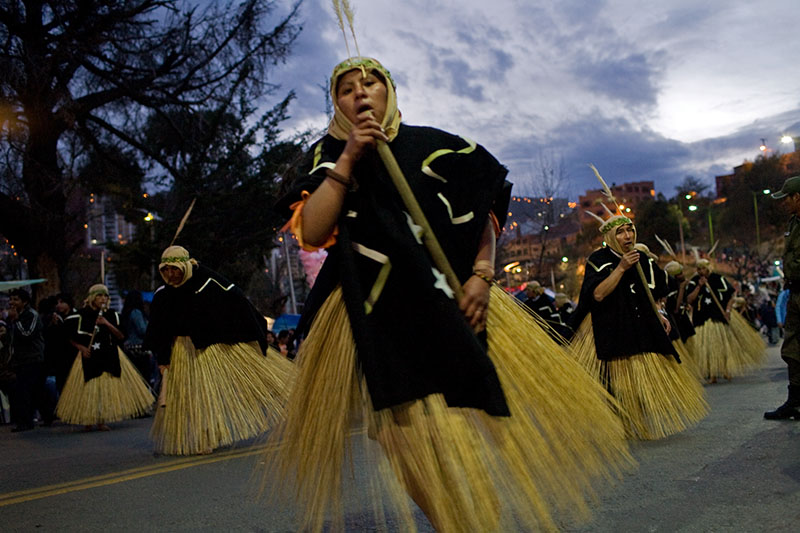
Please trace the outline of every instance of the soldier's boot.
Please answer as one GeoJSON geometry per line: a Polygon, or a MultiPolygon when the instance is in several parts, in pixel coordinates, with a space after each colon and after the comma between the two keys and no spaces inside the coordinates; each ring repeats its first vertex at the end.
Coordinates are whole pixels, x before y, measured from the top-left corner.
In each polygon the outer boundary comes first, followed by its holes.
{"type": "Polygon", "coordinates": [[[764,414],[764,418],[770,420],[782,420],[791,419],[800,420],[800,386],[796,385],[788,385],[788,398],[786,402],[773,411],[765,412],[764,414]]]}

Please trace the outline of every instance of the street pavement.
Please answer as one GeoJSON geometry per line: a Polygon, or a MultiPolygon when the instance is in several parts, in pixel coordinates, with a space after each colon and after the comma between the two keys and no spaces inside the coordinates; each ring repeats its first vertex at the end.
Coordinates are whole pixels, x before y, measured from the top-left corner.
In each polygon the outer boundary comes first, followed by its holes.
{"type": "MultiPolygon", "coordinates": [[[[148,435],[151,417],[113,424],[113,431],[84,433],[78,428],[58,423],[23,433],[10,433],[10,426],[0,426],[0,531],[228,531],[287,532],[296,530],[291,505],[257,496],[263,475],[259,467],[269,450],[259,439],[201,457],[154,457],[148,435]]],[[[614,485],[600,486],[589,523],[558,523],[564,532],[800,532],[800,422],[764,421],[763,412],[784,402],[786,394],[786,370],[776,347],[770,347],[768,364],[750,376],[704,386],[712,412],[700,424],[681,434],[655,442],[635,442],[630,445],[639,466],[614,485]]],[[[348,531],[375,531],[367,503],[345,494],[348,531]]],[[[358,471],[364,459],[356,445],[354,471],[358,471]]],[[[418,512],[420,531],[433,531],[418,512]]]]}

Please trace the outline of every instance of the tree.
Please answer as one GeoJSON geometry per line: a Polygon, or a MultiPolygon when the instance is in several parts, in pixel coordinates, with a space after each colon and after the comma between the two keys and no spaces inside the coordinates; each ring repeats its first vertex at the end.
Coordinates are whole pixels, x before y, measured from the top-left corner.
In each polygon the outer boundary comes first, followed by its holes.
{"type": "Polygon", "coordinates": [[[173,160],[148,144],[145,125],[157,116],[176,138],[190,137],[196,133],[173,122],[178,110],[192,114],[209,108],[224,118],[226,109],[247,106],[278,91],[267,79],[271,67],[285,59],[300,29],[296,22],[299,2],[273,24],[275,4],[267,0],[246,0],[238,4],[231,1],[222,6],[214,2],[202,9],[196,6],[183,12],[178,0],[72,1],[17,0],[0,6],[0,123],[3,127],[0,148],[6,166],[0,177],[0,231],[28,258],[31,275],[49,278],[45,292],[59,290],[64,266],[82,244],[82,218],[70,210],[81,184],[77,168],[86,167],[86,160],[110,153],[134,154],[144,169],[161,168],[170,179],[181,175],[173,160]]]}
{"type": "MultiPolygon", "coordinates": [[[[655,238],[656,235],[670,243],[679,242],[679,226],[683,222],[677,205],[670,203],[660,194],[655,200],[646,200],[639,205],[636,211],[635,223],[637,232],[637,240],[646,244],[655,254],[660,254],[661,246],[655,238]]],[[[680,248],[673,245],[676,253],[680,254],[680,248]]]]}
{"type": "Polygon", "coordinates": [[[686,176],[679,186],[676,187],[677,194],[682,198],[686,195],[697,196],[702,196],[704,192],[708,189],[708,185],[704,183],[700,180],[692,176],[686,176]]]}
{"type": "Polygon", "coordinates": [[[533,192],[533,197],[541,199],[540,238],[541,245],[536,270],[536,279],[540,279],[542,275],[542,270],[549,230],[558,222],[553,201],[564,193],[568,177],[563,159],[552,153],[540,152],[533,167],[533,172],[531,176],[530,187],[533,192]]]}
{"type": "Polygon", "coordinates": [[[779,155],[758,156],[755,162],[746,162],[739,167],[726,187],[726,200],[720,216],[720,228],[728,228],[728,235],[720,233],[719,237],[724,244],[735,240],[749,247],[754,247],[756,240],[756,211],[758,215],[758,225],[761,241],[765,242],[781,233],[786,220],[786,212],[768,195],[763,193],[764,190],[778,191],[787,177],[779,155]]]}

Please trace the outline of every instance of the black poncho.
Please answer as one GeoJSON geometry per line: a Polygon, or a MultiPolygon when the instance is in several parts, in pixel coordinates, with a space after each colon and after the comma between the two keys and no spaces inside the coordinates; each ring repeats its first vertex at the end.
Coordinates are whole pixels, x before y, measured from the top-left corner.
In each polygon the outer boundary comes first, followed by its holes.
{"type": "MultiPolygon", "coordinates": [[[[693,303],[693,308],[692,319],[695,327],[702,326],[707,320],[711,320],[715,322],[728,323],[728,322],[719,306],[715,303],[711,293],[712,289],[721,307],[725,309],[729,301],[734,296],[734,289],[723,276],[715,273],[710,273],[707,279],[706,285],[700,289],[697,299],[693,303]]],[[[693,292],[696,288],[700,278],[699,274],[695,274],[688,283],[686,290],[687,294],[693,292]]]]}
{"type": "MultiPolygon", "coordinates": [[[[441,392],[450,406],[480,408],[493,415],[508,415],[508,408],[494,367],[487,354],[486,341],[473,334],[440,272],[436,270],[380,159],[375,152],[365,155],[352,171],[359,188],[347,195],[338,225],[339,233],[307,302],[301,327],[308,324],[331,291],[340,283],[357,346],[359,362],[365,376],[374,408],[381,409],[441,392]]],[[[431,128],[402,125],[390,147],[458,277],[463,283],[470,277],[481,236],[492,209],[502,227],[510,194],[510,184],[504,181],[507,171],[482,147],[445,132],[431,128]],[[429,158],[436,150],[447,150],[431,162],[429,158]]],[[[285,207],[300,199],[301,191],[313,192],[325,177],[325,163],[331,168],[346,144],[327,135],[315,144],[291,193],[279,204],[285,207]]]]}
{"type": "Polygon", "coordinates": [[[665,307],[673,322],[677,327],[677,333],[682,341],[685,342],[696,333],[691,318],[688,313],[688,307],[685,302],[688,294],[688,284],[684,287],[683,300],[679,307],[677,301],[680,288],[680,281],[672,276],[668,276],[668,290],[665,307]]]}
{"type": "Polygon", "coordinates": [[[220,275],[201,265],[196,265],[191,278],[179,287],[163,286],[156,291],[150,308],[150,320],[145,337],[144,346],[156,353],[160,365],[170,364],[172,344],[176,336],[189,336],[197,349],[203,349],[213,344],[231,344],[256,341],[260,344],[262,352],[266,352],[267,346],[266,336],[267,326],[266,320],[255,308],[238,287],[220,275]]]}
{"type": "MultiPolygon", "coordinates": [[[[613,292],[598,303],[593,296],[594,289],[607,278],[620,262],[620,256],[608,248],[602,248],[592,253],[587,260],[583,284],[581,290],[580,301],[591,314],[594,338],[598,358],[605,361],[649,352],[678,357],[670,340],[650,303],[635,266],[628,269],[613,292]]],[[[657,300],[667,293],[666,274],[645,253],[639,252],[641,265],[653,296],[657,300]]]]}
{"type": "MultiPolygon", "coordinates": [[[[82,364],[84,379],[87,382],[107,372],[113,376],[120,377],[121,371],[118,349],[120,342],[113,335],[108,327],[104,325],[99,325],[93,339],[92,337],[99,311],[88,306],[79,309],[75,314],[69,315],[65,321],[65,326],[70,330],[70,338],[76,343],[90,348],[92,354],[87,358],[83,358],[82,364]]],[[[106,310],[102,316],[115,328],[120,329],[119,315],[115,311],[106,310]]]]}

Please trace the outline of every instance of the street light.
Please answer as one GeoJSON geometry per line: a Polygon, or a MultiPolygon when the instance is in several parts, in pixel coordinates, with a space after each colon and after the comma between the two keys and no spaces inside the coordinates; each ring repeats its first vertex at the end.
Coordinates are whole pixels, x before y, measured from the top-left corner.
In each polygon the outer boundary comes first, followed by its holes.
{"type": "MultiPolygon", "coordinates": [[[[155,241],[154,236],[154,222],[157,218],[155,215],[148,211],[146,215],[143,218],[149,228],[150,236],[150,243],[153,243],[155,241]]],[[[150,291],[155,291],[156,267],[156,263],[155,259],[151,257],[151,272],[150,287],[150,291]]]]}
{"type": "MultiPolygon", "coordinates": [[[[757,246],[757,250],[761,249],[760,248],[760,229],[759,224],[758,213],[757,192],[752,190],[754,210],[755,223],[757,246]]],[[[762,189],[762,194],[767,195],[771,192],[770,189],[762,189]]]]}

